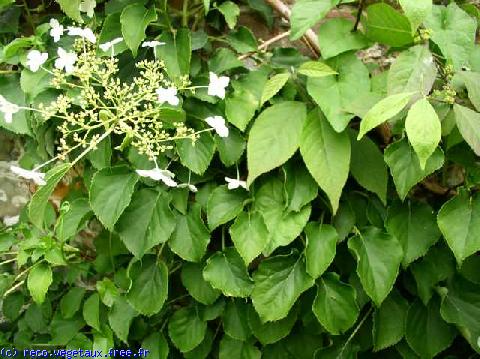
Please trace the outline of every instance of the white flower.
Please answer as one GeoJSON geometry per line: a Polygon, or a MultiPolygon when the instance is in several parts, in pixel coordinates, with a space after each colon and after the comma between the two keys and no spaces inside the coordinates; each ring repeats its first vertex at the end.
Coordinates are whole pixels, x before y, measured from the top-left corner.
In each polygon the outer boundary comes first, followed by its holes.
{"type": "Polygon", "coordinates": [[[3,219],[3,223],[4,221],[5,226],[10,227],[18,223],[20,218],[20,216],[18,215],[16,216],[5,216],[3,219]]]}
{"type": "Polygon", "coordinates": [[[230,80],[229,77],[223,76],[218,77],[215,73],[211,72],[210,71],[209,76],[208,95],[213,96],[217,96],[222,99],[225,98],[225,89],[228,85],[230,80]]]}
{"type": "Polygon", "coordinates": [[[44,185],[46,184],[45,179],[45,174],[40,172],[28,170],[15,166],[11,166],[10,168],[11,172],[15,173],[17,175],[26,179],[32,180],[38,185],[44,185]]]}
{"type": "Polygon", "coordinates": [[[242,180],[226,177],[225,176],[225,180],[228,184],[227,187],[229,190],[236,189],[240,187],[242,187],[247,190],[247,186],[245,181],[240,181],[242,180]]]}
{"type": "Polygon", "coordinates": [[[179,103],[179,99],[177,96],[177,89],[175,88],[166,88],[168,89],[163,88],[159,88],[155,91],[158,97],[158,101],[162,104],[166,102],[173,106],[177,106],[179,103]]]}
{"type": "Polygon", "coordinates": [[[157,167],[156,168],[149,170],[136,170],[137,174],[143,177],[147,177],[157,181],[160,180],[166,185],[170,187],[176,187],[177,183],[173,180],[174,175],[171,171],[167,170],[162,170],[157,167]]]}
{"type": "Polygon", "coordinates": [[[96,41],[96,37],[93,32],[90,28],[82,28],[69,26],[68,29],[68,35],[71,36],[79,36],[91,42],[91,43],[95,43],[96,41]]]}
{"type": "Polygon", "coordinates": [[[191,191],[195,193],[196,192],[198,191],[197,187],[195,185],[187,183],[182,183],[184,184],[180,184],[176,187],[181,188],[187,188],[191,191]]]}
{"type": "Polygon", "coordinates": [[[208,125],[209,125],[213,128],[220,137],[228,137],[229,133],[229,129],[228,128],[225,124],[225,119],[221,116],[212,116],[205,119],[208,125]]]}
{"type": "Polygon", "coordinates": [[[80,12],[86,12],[87,16],[91,18],[94,14],[94,10],[96,6],[96,1],[94,0],[83,0],[80,4],[79,8],[80,12]]]}
{"type": "Polygon", "coordinates": [[[100,44],[99,47],[103,50],[101,51],[107,52],[111,47],[113,50],[114,45],[115,45],[123,41],[123,39],[121,36],[103,44],[100,44]]]}
{"type": "Polygon", "coordinates": [[[63,25],[59,25],[61,24],[55,19],[51,19],[49,23],[51,28],[50,33],[50,37],[51,35],[54,40],[54,42],[58,42],[63,34],[64,33],[64,29],[63,25]]]}
{"type": "Polygon", "coordinates": [[[142,43],[142,47],[149,47],[154,48],[161,45],[165,45],[165,42],[155,41],[156,40],[152,41],[146,41],[142,43]]]}
{"type": "Polygon", "coordinates": [[[27,61],[26,63],[32,72],[34,72],[38,71],[41,66],[47,61],[48,57],[48,53],[41,53],[41,52],[37,50],[33,50],[28,53],[27,57],[27,61]]]}
{"type": "Polygon", "coordinates": [[[13,119],[13,114],[18,113],[19,109],[18,105],[11,103],[7,100],[1,95],[0,96],[0,112],[4,113],[4,118],[6,122],[7,123],[11,123],[13,119]]]}
{"type": "Polygon", "coordinates": [[[74,67],[75,63],[77,60],[77,55],[73,52],[66,52],[63,48],[59,47],[57,50],[57,53],[59,57],[55,61],[55,67],[58,69],[65,69],[65,73],[70,73],[74,71],[74,67]]]}

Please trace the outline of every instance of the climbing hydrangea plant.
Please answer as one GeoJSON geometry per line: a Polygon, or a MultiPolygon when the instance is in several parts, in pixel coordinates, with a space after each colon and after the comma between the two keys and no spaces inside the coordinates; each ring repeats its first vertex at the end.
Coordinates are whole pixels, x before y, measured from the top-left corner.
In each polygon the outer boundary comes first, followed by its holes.
{"type": "Polygon", "coordinates": [[[290,4],[279,0],[217,1],[186,1],[58,0],[54,2],[0,2],[0,210],[0,346],[11,350],[60,348],[107,353],[112,349],[148,350],[147,358],[327,358],[472,358],[480,353],[480,200],[478,196],[480,141],[480,48],[477,42],[479,7],[475,1],[452,1],[447,5],[425,0],[387,2],[298,0],[290,4]],[[24,180],[17,196],[13,179],[24,180]]]}

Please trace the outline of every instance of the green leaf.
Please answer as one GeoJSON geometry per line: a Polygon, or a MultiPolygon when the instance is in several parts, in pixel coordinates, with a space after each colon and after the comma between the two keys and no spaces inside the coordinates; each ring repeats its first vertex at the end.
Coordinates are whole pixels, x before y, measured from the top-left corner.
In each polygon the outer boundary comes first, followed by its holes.
{"type": "Polygon", "coordinates": [[[480,156],[480,114],[466,107],[456,104],[455,103],[453,107],[454,111],[456,124],[459,131],[462,136],[469,146],[470,146],[477,156],[480,156]]]}
{"type": "Polygon", "coordinates": [[[285,175],[285,190],[287,206],[288,211],[292,211],[297,212],[301,211],[303,207],[315,199],[318,193],[318,187],[315,181],[306,168],[292,161],[290,161],[283,167],[285,175]]]}
{"type": "Polygon", "coordinates": [[[455,70],[460,70],[462,66],[469,66],[469,61],[470,53],[474,48],[476,28],[476,21],[457,6],[456,2],[451,2],[447,7],[438,5],[433,5],[433,10],[424,21],[426,28],[431,30],[431,39],[440,49],[447,61],[453,64],[455,70]]]}
{"type": "Polygon", "coordinates": [[[150,9],[146,9],[142,4],[138,3],[127,6],[123,10],[120,19],[122,33],[125,42],[132,52],[134,57],[136,57],[139,46],[146,37],[145,32],[149,24],[157,19],[155,8],[150,9]]]}
{"type": "Polygon", "coordinates": [[[405,14],[409,20],[411,25],[412,33],[416,31],[420,24],[421,25],[426,18],[432,11],[432,0],[399,0],[401,6],[405,14]]]}
{"type": "Polygon", "coordinates": [[[110,327],[120,340],[127,344],[128,337],[130,326],[132,321],[138,314],[136,310],[132,308],[126,300],[122,297],[116,297],[112,307],[108,313],[108,322],[110,327]]]}
{"type": "Polygon", "coordinates": [[[233,219],[243,210],[244,202],[247,198],[245,191],[237,190],[230,190],[225,186],[220,186],[213,190],[209,198],[207,206],[207,217],[210,230],[213,230],[222,224],[224,224],[233,219]]]}
{"type": "Polygon", "coordinates": [[[169,346],[167,340],[161,332],[154,332],[144,339],[141,345],[141,348],[148,350],[148,356],[152,359],[167,359],[169,354],[169,346]]]}
{"type": "Polygon", "coordinates": [[[20,79],[20,83],[22,91],[28,96],[28,100],[32,101],[41,93],[47,89],[51,86],[52,77],[50,73],[41,69],[40,71],[33,72],[28,69],[23,69],[21,73],[20,79]]]}
{"type": "Polygon", "coordinates": [[[225,18],[225,20],[229,28],[232,29],[234,28],[237,22],[237,19],[240,14],[240,8],[236,4],[231,1],[226,1],[221,4],[217,8],[222,14],[225,18]]]}
{"type": "Polygon", "coordinates": [[[175,228],[176,223],[174,215],[169,206],[169,201],[166,195],[155,190],[145,188],[134,193],[130,204],[125,210],[116,224],[116,230],[124,244],[133,255],[139,259],[153,247],[168,240],[175,228]]]}
{"type": "Polygon", "coordinates": [[[106,167],[110,167],[111,163],[112,152],[111,139],[109,135],[108,137],[103,140],[97,144],[96,149],[88,153],[87,157],[94,167],[98,170],[102,169],[106,167]]]}
{"type": "Polygon", "coordinates": [[[245,301],[237,299],[235,300],[232,299],[227,302],[226,308],[222,316],[224,331],[232,338],[239,340],[247,340],[251,335],[251,329],[250,329],[247,316],[249,307],[245,301]]]}
{"type": "Polygon", "coordinates": [[[227,48],[222,47],[216,51],[214,56],[210,59],[209,64],[209,70],[217,74],[219,74],[225,71],[240,67],[244,67],[243,62],[239,60],[234,52],[227,48]]]}
{"type": "Polygon", "coordinates": [[[409,140],[419,159],[421,169],[424,170],[428,159],[433,154],[441,139],[441,125],[440,120],[435,110],[425,97],[417,101],[409,110],[405,123],[405,129],[409,140]]]}
{"type": "Polygon", "coordinates": [[[350,130],[351,150],[350,171],[352,175],[359,184],[366,189],[378,195],[381,201],[385,204],[386,202],[388,179],[388,174],[387,167],[384,160],[383,155],[376,144],[372,140],[366,136],[359,140],[357,140],[357,133],[350,130]]]}
{"type": "MultiPolygon", "coordinates": [[[[116,38],[123,37],[120,20],[121,16],[121,8],[119,11],[114,13],[107,16],[103,22],[103,25],[98,39],[98,43],[102,44],[111,41],[116,38]]],[[[117,55],[127,50],[128,47],[124,40],[113,47],[114,55],[117,55]]],[[[105,52],[100,48],[96,51],[103,56],[111,56],[112,52],[112,48],[105,52]]]]}
{"type": "Polygon", "coordinates": [[[254,335],[260,342],[263,345],[271,344],[279,341],[289,335],[297,319],[298,313],[298,307],[296,306],[291,309],[286,317],[280,320],[268,322],[263,322],[253,307],[254,306],[249,306],[248,315],[248,323],[254,335]]]}
{"type": "MultiPolygon", "coordinates": [[[[25,95],[22,90],[18,75],[3,75],[0,78],[0,93],[6,100],[19,106],[25,106],[25,95]]],[[[23,134],[30,135],[31,133],[26,111],[20,109],[17,113],[13,114],[12,121],[10,124],[5,121],[4,113],[0,114],[0,127],[17,134],[23,134]]],[[[31,46],[30,43],[25,46],[31,46]]]]}
{"type": "Polygon", "coordinates": [[[447,246],[436,246],[429,250],[426,256],[419,261],[413,262],[410,268],[416,282],[417,292],[419,297],[425,305],[427,305],[433,294],[439,282],[445,280],[450,277],[455,273],[455,258],[447,246]]]}
{"type": "Polygon", "coordinates": [[[90,205],[87,199],[82,197],[83,198],[78,198],[69,203],[67,211],[61,213],[57,221],[55,228],[55,232],[58,238],[63,242],[69,239],[75,235],[80,225],[87,216],[91,214],[91,210],[90,205]]]}
{"type": "Polygon", "coordinates": [[[132,282],[127,295],[127,299],[134,309],[144,315],[150,316],[160,311],[168,295],[168,269],[164,262],[158,262],[154,256],[143,258],[141,262],[137,261],[129,268],[129,276],[132,282]]]}
{"type": "Polygon", "coordinates": [[[164,61],[167,73],[171,78],[176,79],[181,76],[189,74],[191,58],[191,35],[189,30],[184,28],[179,28],[174,34],[164,31],[158,40],[165,43],[165,45],[156,47],[157,57],[163,61],[164,61]]]}
{"type": "Polygon", "coordinates": [[[307,205],[302,208],[300,212],[291,212],[285,209],[286,205],[284,197],[284,185],[277,179],[270,179],[259,188],[255,195],[255,209],[261,213],[267,227],[269,234],[266,247],[263,252],[269,256],[276,248],[290,244],[293,240],[299,236],[307,222],[311,212],[311,206],[307,205]]]}
{"type": "Polygon", "coordinates": [[[315,279],[321,276],[333,261],[336,253],[336,245],[339,239],[336,229],[332,225],[311,222],[305,227],[306,241],[305,255],[306,259],[306,271],[311,277],[315,279]]]}
{"type": "Polygon", "coordinates": [[[246,146],[246,142],[240,131],[234,128],[229,128],[229,136],[225,137],[215,136],[215,141],[218,151],[220,159],[225,166],[229,167],[233,165],[238,162],[241,158],[245,150],[246,146]]]}
{"type": "Polygon", "coordinates": [[[330,67],[323,62],[315,61],[309,61],[302,64],[298,69],[298,73],[312,78],[319,78],[332,75],[336,75],[339,74],[330,67]]]}
{"type": "Polygon", "coordinates": [[[67,163],[58,165],[47,172],[45,178],[46,184],[38,190],[34,194],[28,206],[28,211],[29,217],[32,223],[38,227],[42,228],[46,211],[49,204],[49,198],[52,193],[57,185],[71,167],[71,165],[67,163]]]}
{"type": "Polygon", "coordinates": [[[197,262],[201,260],[205,253],[208,244],[210,240],[210,234],[207,228],[201,218],[201,209],[199,204],[193,206],[191,210],[185,215],[177,216],[177,226],[168,243],[172,251],[186,261],[197,262]]]}
{"type": "Polygon", "coordinates": [[[33,266],[28,275],[27,282],[27,286],[32,297],[35,302],[40,304],[44,302],[46,293],[52,282],[52,271],[49,265],[43,262],[41,262],[33,266]]]}
{"type": "Polygon", "coordinates": [[[290,78],[290,73],[281,73],[275,75],[268,80],[264,87],[260,102],[260,105],[262,105],[269,100],[279,92],[284,86],[290,78]]]}
{"type": "Polygon", "coordinates": [[[269,258],[261,262],[257,270],[253,275],[254,283],[254,288],[251,297],[254,306],[262,321],[272,321],[279,320],[287,316],[290,310],[300,295],[314,285],[314,279],[307,274],[305,266],[305,262],[302,256],[293,253],[288,255],[282,255],[269,258]]]}
{"type": "Polygon", "coordinates": [[[194,305],[177,310],[170,319],[168,323],[168,331],[170,338],[175,346],[182,352],[187,352],[193,349],[203,341],[207,327],[207,323],[199,318],[198,311],[194,305]]]}
{"type": "Polygon", "coordinates": [[[340,0],[326,0],[322,1],[312,0],[297,0],[293,6],[290,19],[291,23],[291,32],[290,36],[291,40],[297,40],[311,27],[320,20],[325,17],[329,10],[338,4],[340,0]]]}
{"type": "Polygon", "coordinates": [[[319,28],[317,33],[319,41],[319,45],[323,60],[330,58],[351,50],[358,50],[367,47],[369,43],[368,41],[360,31],[352,32],[354,24],[351,20],[343,18],[331,18],[324,22],[319,28]]]}
{"type": "Polygon", "coordinates": [[[211,134],[207,132],[200,134],[200,138],[194,142],[190,139],[185,139],[177,140],[177,150],[182,164],[198,175],[202,175],[208,167],[213,157],[215,150],[215,143],[211,134]]]}
{"type": "Polygon", "coordinates": [[[126,166],[117,166],[110,168],[106,168],[99,171],[93,176],[89,192],[91,207],[98,218],[106,228],[113,231],[114,226],[125,209],[129,205],[134,189],[139,177],[126,166]]]}
{"type": "Polygon", "coordinates": [[[60,7],[65,14],[72,19],[80,23],[84,23],[80,12],[80,6],[81,0],[56,0],[56,1],[60,6],[60,7]]]}
{"type": "Polygon", "coordinates": [[[349,52],[338,56],[327,61],[326,64],[336,71],[339,75],[333,75],[320,78],[308,78],[307,83],[307,90],[309,94],[320,107],[332,127],[338,132],[342,132],[347,126],[349,122],[355,115],[347,111],[353,99],[357,98],[361,94],[370,92],[370,83],[369,72],[365,65],[352,53],[349,52]]]}
{"type": "Polygon", "coordinates": [[[230,235],[235,247],[247,266],[251,263],[252,260],[262,253],[268,243],[269,232],[261,215],[259,212],[242,212],[237,217],[234,223],[229,230],[230,235]]]}
{"type": "Polygon", "coordinates": [[[399,266],[402,260],[403,256],[402,248],[399,242],[392,236],[375,227],[368,227],[365,231],[349,239],[348,246],[355,256],[357,263],[357,273],[365,291],[378,307],[387,296],[392,289],[398,274],[399,266]]]}
{"type": "Polygon", "coordinates": [[[99,311],[100,311],[100,302],[99,293],[95,292],[84,302],[83,309],[83,317],[86,323],[91,327],[95,329],[100,332],[101,331],[99,311]]]}
{"type": "Polygon", "coordinates": [[[333,213],[337,212],[340,197],[348,176],[350,161],[350,141],[347,133],[337,133],[330,125],[318,110],[310,113],[307,118],[302,134],[300,142],[300,151],[304,161],[309,171],[320,187],[327,195],[331,204],[333,213]]]}
{"type": "Polygon", "coordinates": [[[259,104],[257,98],[249,91],[245,89],[240,89],[235,91],[234,95],[229,97],[225,101],[225,113],[228,121],[234,125],[243,132],[253,117],[257,109],[259,104]]]}
{"type": "Polygon", "coordinates": [[[443,205],[439,212],[437,217],[438,225],[448,245],[454,254],[458,264],[460,265],[464,259],[480,250],[480,234],[478,230],[480,223],[480,195],[469,196],[467,192],[462,191],[443,205]]]}
{"type": "Polygon", "coordinates": [[[480,349],[478,343],[478,339],[480,335],[480,286],[469,281],[458,275],[450,282],[446,290],[442,294],[442,299],[440,311],[442,318],[449,323],[455,324],[459,328],[461,333],[470,344],[474,350],[478,353],[480,349]]]}
{"type": "Polygon", "coordinates": [[[401,93],[416,92],[416,94],[412,96],[412,100],[418,99],[423,96],[427,96],[431,90],[437,75],[437,68],[431,53],[427,45],[418,45],[412,47],[405,51],[402,51],[392,64],[387,75],[387,91],[388,95],[401,94],[401,93]]]}
{"type": "Polygon", "coordinates": [[[67,319],[72,318],[75,314],[80,308],[81,304],[85,294],[85,289],[80,287],[73,287],[61,298],[60,303],[60,308],[63,319],[67,319]]]}
{"type": "Polygon", "coordinates": [[[406,267],[415,260],[425,255],[430,247],[440,238],[440,232],[438,228],[433,210],[428,204],[422,203],[409,203],[395,205],[389,208],[386,224],[387,231],[397,239],[402,246],[404,255],[403,256],[402,265],[406,267]]]}
{"type": "Polygon", "coordinates": [[[260,359],[262,355],[261,351],[253,345],[252,341],[242,341],[231,338],[227,335],[225,335],[220,342],[219,349],[219,359],[229,359],[233,358],[244,359],[260,359]]]}
{"type": "Polygon", "coordinates": [[[416,184],[435,171],[442,167],[444,160],[444,155],[440,148],[435,151],[432,156],[428,159],[424,170],[421,169],[418,157],[406,139],[403,139],[392,144],[387,147],[384,153],[385,161],[389,167],[398,193],[401,199],[405,199],[410,189],[416,184]]]}
{"type": "Polygon", "coordinates": [[[254,35],[250,29],[244,26],[239,26],[237,30],[233,31],[228,34],[226,39],[229,45],[239,53],[243,53],[242,54],[256,51],[258,47],[258,43],[254,35]]]}
{"type": "Polygon", "coordinates": [[[249,174],[247,181],[248,186],[260,175],[269,171],[285,163],[296,151],[299,145],[301,132],[306,115],[306,108],[304,103],[289,101],[273,105],[262,112],[256,120],[250,131],[247,146],[247,161],[249,174]],[[277,130],[282,127],[282,131],[277,130]]]}
{"type": "Polygon", "coordinates": [[[385,3],[379,3],[368,6],[367,13],[365,24],[367,37],[372,40],[389,46],[400,47],[409,44],[413,42],[412,30],[408,19],[389,5],[385,3]]]}
{"type": "Polygon", "coordinates": [[[430,301],[427,307],[422,304],[418,299],[411,304],[408,310],[406,321],[405,337],[410,347],[422,358],[432,358],[442,351],[450,346],[455,336],[455,329],[446,323],[440,316],[440,305],[439,301],[436,297],[430,301]]]}
{"type": "Polygon", "coordinates": [[[312,308],[313,312],[318,320],[327,331],[335,336],[345,332],[352,327],[356,321],[359,314],[359,308],[356,302],[356,293],[353,287],[340,281],[339,277],[336,273],[328,272],[319,281],[317,292],[312,308]]]}
{"type": "Polygon", "coordinates": [[[404,324],[408,308],[408,302],[394,289],[378,309],[375,310],[373,318],[373,334],[374,350],[379,351],[396,344],[403,338],[405,332],[405,328],[404,324]]]}
{"type": "Polygon", "coordinates": [[[182,283],[185,287],[190,295],[197,301],[205,305],[210,305],[214,303],[220,295],[220,291],[212,287],[203,277],[203,264],[197,263],[191,263],[185,262],[182,266],[181,275],[181,279],[182,283]]]}
{"type": "Polygon", "coordinates": [[[191,351],[183,353],[184,358],[187,359],[203,359],[208,358],[209,355],[212,349],[213,342],[215,338],[214,339],[214,334],[211,329],[207,328],[203,341],[191,351]]]}
{"type": "MultiPolygon", "coordinates": [[[[473,105],[477,111],[480,111],[480,73],[476,72],[469,71],[467,72],[462,72],[457,75],[464,81],[466,88],[468,92],[468,97],[473,105]]],[[[455,105],[458,106],[460,105],[455,105]]]]}
{"type": "Polygon", "coordinates": [[[225,296],[240,297],[248,297],[252,291],[253,285],[251,278],[249,276],[247,269],[238,253],[232,248],[227,248],[222,252],[218,252],[213,255],[207,260],[203,273],[204,279],[214,288],[222,291],[225,296]]]}
{"type": "Polygon", "coordinates": [[[360,124],[360,130],[357,139],[360,139],[368,132],[399,113],[408,103],[413,94],[411,91],[407,93],[402,93],[389,96],[381,100],[372,107],[366,114],[362,120],[360,124]]]}

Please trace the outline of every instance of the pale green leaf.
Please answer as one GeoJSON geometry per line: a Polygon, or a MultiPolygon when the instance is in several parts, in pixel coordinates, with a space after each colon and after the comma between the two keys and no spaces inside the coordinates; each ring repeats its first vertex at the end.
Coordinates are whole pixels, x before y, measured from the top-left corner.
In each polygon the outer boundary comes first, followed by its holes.
{"type": "Polygon", "coordinates": [[[405,199],[410,189],[419,182],[442,166],[444,162],[444,155],[440,148],[437,149],[427,161],[424,171],[421,169],[418,157],[406,139],[403,139],[392,144],[387,147],[384,153],[385,161],[390,168],[390,169],[399,197],[403,200],[405,199]]]}
{"type": "Polygon", "coordinates": [[[233,219],[243,210],[244,202],[247,198],[245,191],[241,190],[230,190],[225,186],[220,186],[213,190],[209,198],[207,206],[207,217],[209,226],[212,231],[221,224],[224,224],[233,219]]]}
{"type": "Polygon", "coordinates": [[[368,132],[399,113],[408,103],[414,92],[409,92],[407,93],[402,93],[389,96],[381,100],[372,107],[366,114],[362,120],[360,124],[360,128],[359,133],[357,139],[360,139],[368,132]]]}
{"type": "Polygon", "coordinates": [[[428,159],[433,154],[441,139],[441,125],[440,120],[435,110],[425,97],[417,101],[409,110],[405,123],[405,129],[409,140],[419,159],[421,169],[424,170],[428,159]]]}
{"type": "Polygon", "coordinates": [[[323,224],[311,222],[305,227],[306,241],[305,255],[306,259],[306,267],[307,273],[315,279],[321,276],[326,269],[327,269],[334,259],[336,251],[336,245],[339,239],[336,229],[329,224],[323,224]]]}
{"type": "Polygon", "coordinates": [[[123,9],[120,19],[122,33],[125,42],[132,52],[134,57],[137,55],[138,48],[146,36],[145,31],[150,23],[156,20],[157,17],[155,9],[146,9],[142,4],[139,3],[135,4],[131,4],[123,9]]]}
{"type": "Polygon", "coordinates": [[[400,47],[412,43],[413,39],[411,27],[409,20],[403,15],[391,6],[385,3],[377,3],[369,6],[367,10],[365,25],[366,29],[366,36],[370,39],[389,46],[400,47]]]}
{"type": "Polygon", "coordinates": [[[480,250],[480,233],[478,229],[480,225],[480,195],[475,195],[471,197],[465,192],[461,192],[444,204],[438,213],[437,221],[440,229],[448,245],[454,254],[458,264],[460,265],[464,259],[480,250]]]}
{"type": "Polygon", "coordinates": [[[298,148],[303,125],[306,115],[306,108],[304,103],[287,101],[271,106],[261,113],[250,130],[247,146],[247,161],[249,174],[246,185],[250,185],[258,176],[275,168],[283,164],[295,153],[298,148]]]}
{"type": "Polygon", "coordinates": [[[164,262],[156,260],[155,256],[148,256],[130,266],[129,271],[129,277],[131,281],[131,285],[126,298],[133,308],[142,314],[148,316],[158,313],[161,309],[168,295],[168,269],[164,262]]]}
{"type": "Polygon", "coordinates": [[[177,144],[177,151],[180,157],[181,163],[195,173],[201,175],[206,171],[212,159],[215,152],[215,143],[211,134],[206,131],[199,136],[201,137],[194,142],[188,138],[175,141],[177,144]]]}
{"type": "Polygon", "coordinates": [[[325,16],[329,10],[338,4],[340,0],[324,0],[320,1],[316,0],[297,0],[293,6],[290,19],[291,23],[291,34],[290,36],[292,40],[297,40],[311,27],[325,16]]]}
{"type": "Polygon", "coordinates": [[[148,357],[151,359],[167,359],[169,352],[169,346],[167,340],[161,332],[152,333],[142,341],[141,348],[148,350],[148,357]]]}
{"type": "Polygon", "coordinates": [[[257,270],[253,275],[255,284],[251,297],[253,304],[262,321],[272,321],[279,320],[287,316],[290,310],[301,294],[314,285],[314,280],[306,271],[305,262],[302,256],[293,253],[289,255],[282,255],[269,258],[261,262],[257,270]]]}
{"type": "Polygon", "coordinates": [[[174,230],[176,222],[175,217],[169,206],[169,202],[166,195],[152,189],[143,189],[134,193],[131,203],[125,210],[116,225],[116,231],[125,245],[135,257],[140,258],[152,248],[156,245],[166,242],[174,230]]]}
{"type": "Polygon", "coordinates": [[[228,248],[221,252],[216,253],[208,259],[203,272],[204,279],[214,288],[222,291],[225,296],[242,297],[248,297],[252,291],[253,283],[249,275],[246,267],[238,253],[232,248],[228,248]]]}
{"type": "Polygon", "coordinates": [[[290,73],[281,73],[275,75],[269,79],[265,85],[260,102],[261,105],[268,101],[280,91],[284,86],[290,77],[290,73]]]}
{"type": "Polygon", "coordinates": [[[348,176],[351,152],[350,141],[347,133],[337,133],[330,125],[318,110],[310,113],[307,118],[302,134],[300,145],[300,151],[303,159],[309,171],[320,187],[327,195],[330,201],[332,208],[334,214],[337,211],[340,197],[348,176]]]}
{"type": "Polygon", "coordinates": [[[324,63],[319,61],[309,61],[302,64],[298,69],[298,73],[299,73],[308,77],[316,78],[339,74],[330,67],[324,63]]]}
{"type": "Polygon", "coordinates": [[[118,167],[107,168],[100,170],[93,176],[89,192],[91,207],[98,218],[106,228],[113,231],[114,226],[125,209],[129,205],[134,189],[139,177],[126,166],[116,166],[118,167]]]}
{"type": "Polygon", "coordinates": [[[27,282],[27,286],[29,290],[30,294],[35,302],[40,304],[44,302],[46,294],[52,282],[52,271],[49,265],[43,262],[40,262],[32,268],[28,274],[27,282]]]}
{"type": "Polygon", "coordinates": [[[100,320],[99,311],[100,313],[100,299],[99,295],[96,291],[84,302],[83,309],[83,317],[86,323],[91,327],[97,330],[97,331],[101,331],[100,320]]]}
{"type": "Polygon", "coordinates": [[[81,0],[56,0],[56,1],[60,6],[60,7],[65,14],[72,19],[80,23],[84,23],[80,12],[80,6],[81,0]]]}
{"type": "Polygon", "coordinates": [[[236,249],[243,259],[246,265],[249,265],[252,260],[262,253],[268,243],[268,238],[269,234],[263,218],[259,212],[242,212],[237,217],[234,223],[229,229],[230,235],[236,249]]]}
{"type": "Polygon", "coordinates": [[[411,25],[412,32],[415,32],[425,19],[432,11],[432,0],[399,0],[401,6],[405,14],[409,20],[411,25]]]}
{"type": "Polygon", "coordinates": [[[466,107],[456,104],[453,106],[454,111],[456,124],[459,131],[462,136],[469,146],[470,146],[477,156],[480,156],[480,113],[474,111],[466,107]]]}
{"type": "Polygon", "coordinates": [[[357,263],[357,273],[365,291],[378,307],[387,296],[391,290],[395,282],[403,256],[402,248],[399,242],[392,236],[375,227],[369,227],[364,231],[349,239],[348,246],[355,256],[357,263]]]}
{"type": "Polygon", "coordinates": [[[108,313],[108,322],[110,327],[120,340],[126,344],[127,344],[128,340],[128,335],[130,330],[130,326],[132,321],[139,313],[129,305],[129,303],[122,297],[119,296],[115,298],[113,305],[108,313]]]}
{"type": "Polygon", "coordinates": [[[234,2],[230,1],[225,1],[217,8],[223,15],[229,28],[232,29],[234,28],[237,22],[237,19],[240,14],[240,8],[234,2]]]}

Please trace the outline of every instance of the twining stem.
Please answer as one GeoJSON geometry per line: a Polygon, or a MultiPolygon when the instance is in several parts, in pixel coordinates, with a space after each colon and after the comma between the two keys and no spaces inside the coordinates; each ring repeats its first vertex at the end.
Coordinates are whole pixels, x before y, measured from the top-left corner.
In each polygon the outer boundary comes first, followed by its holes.
{"type": "Polygon", "coordinates": [[[360,0],[359,5],[358,11],[356,16],[356,20],[353,28],[353,32],[356,32],[358,28],[358,26],[360,22],[361,16],[363,9],[365,1],[366,0],[360,0]]]}
{"type": "MultiPolygon", "coordinates": [[[[290,31],[288,31],[277,35],[270,39],[265,41],[258,47],[256,52],[259,52],[267,49],[270,45],[287,37],[290,35],[290,31]]],[[[237,58],[240,60],[244,60],[246,58],[247,58],[253,54],[254,53],[249,53],[241,55],[237,58]]]]}

